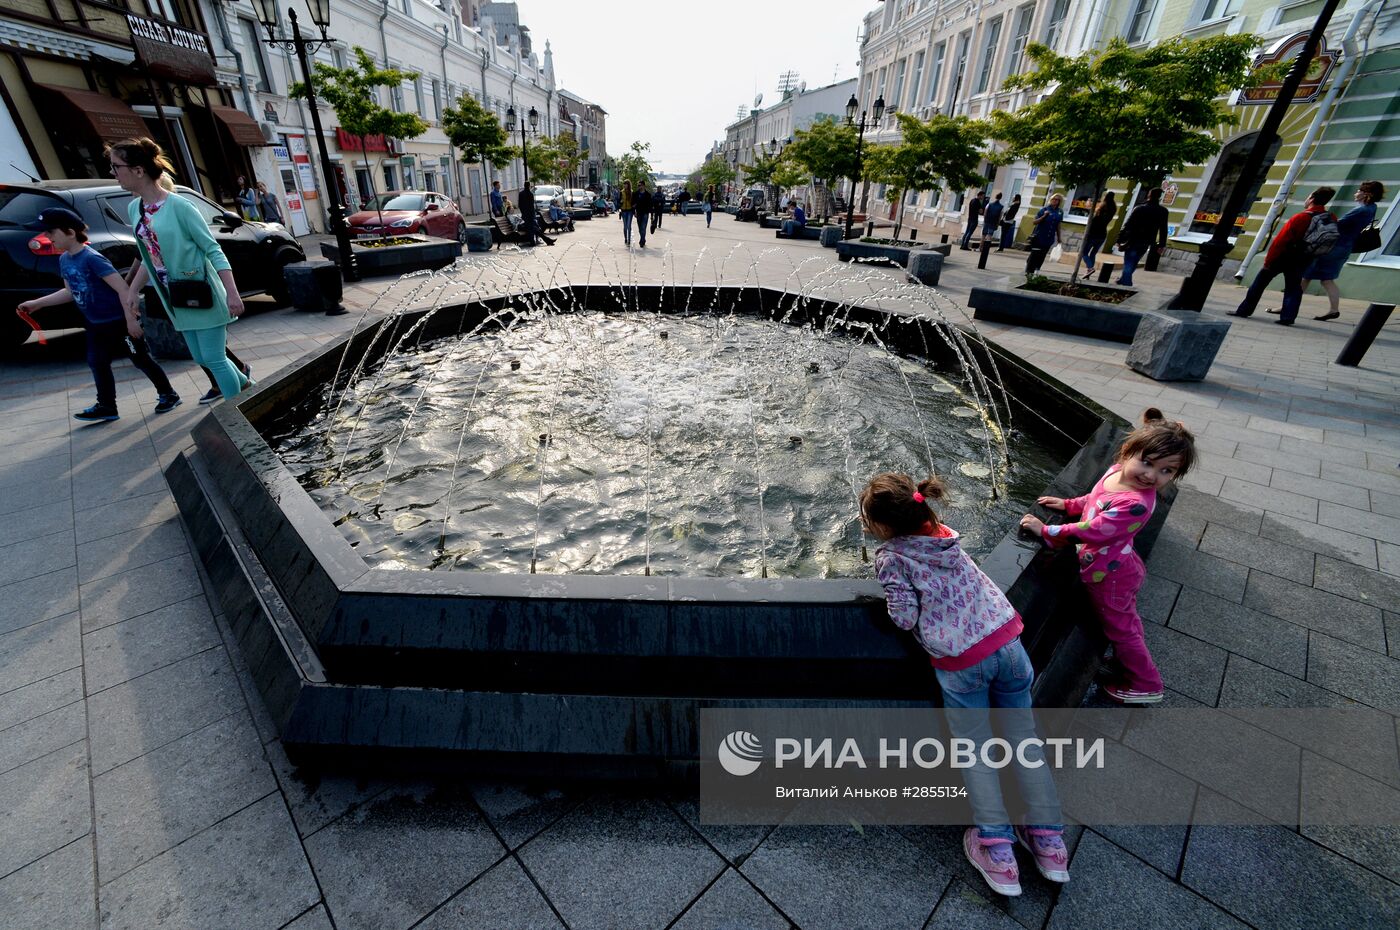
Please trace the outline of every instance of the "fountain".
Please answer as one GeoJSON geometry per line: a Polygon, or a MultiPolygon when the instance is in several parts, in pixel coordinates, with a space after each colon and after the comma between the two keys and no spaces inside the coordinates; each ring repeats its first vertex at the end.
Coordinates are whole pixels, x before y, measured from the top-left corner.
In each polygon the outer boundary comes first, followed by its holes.
{"type": "MultiPolygon", "coordinates": [[[[367,313],[355,329],[206,417],[166,474],[260,691],[293,757],[362,760],[367,753],[497,768],[635,773],[697,758],[698,710],[705,706],[927,706],[937,695],[925,656],[886,619],[854,501],[865,480],[879,469],[941,474],[953,484],[954,506],[943,516],[1022,613],[1041,706],[1074,706],[1089,683],[1098,644],[1071,557],[1018,538],[1014,523],[1040,493],[1078,494],[1103,472],[1127,424],[940,312],[956,309],[933,289],[894,282],[877,271],[801,264],[772,287],[770,264],[753,257],[740,285],[725,284],[730,260],[700,254],[684,284],[669,251],[671,283],[640,284],[603,247],[578,272],[567,251],[544,276],[499,257],[468,258],[440,272],[408,276],[381,296],[384,316],[367,313]]],[[[1170,505],[1166,500],[1140,542],[1149,543],[1170,505]]]]}

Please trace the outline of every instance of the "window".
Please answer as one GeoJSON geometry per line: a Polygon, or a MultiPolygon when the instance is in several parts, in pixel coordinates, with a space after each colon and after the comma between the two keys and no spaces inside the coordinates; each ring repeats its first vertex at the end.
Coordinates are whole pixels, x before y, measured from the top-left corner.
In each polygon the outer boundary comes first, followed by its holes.
{"type": "MultiPolygon", "coordinates": [[[[424,177],[424,186],[427,191],[437,191],[437,176],[435,172],[425,170],[424,177]]],[[[429,203],[433,205],[439,205],[437,198],[429,198],[429,203]]]]}
{"type": "Polygon", "coordinates": [[[1135,0],[1126,24],[1125,37],[1129,43],[1139,43],[1147,39],[1156,0],[1135,0]]]}
{"type": "Polygon", "coordinates": [[[934,48],[933,61],[930,78],[930,86],[927,99],[930,104],[935,104],[939,91],[942,71],[944,66],[946,49],[946,42],[940,42],[934,48]]]}
{"type": "Polygon", "coordinates": [[[1012,32],[1012,41],[1007,57],[1004,75],[1009,77],[1020,73],[1025,49],[1028,43],[1034,11],[1034,5],[1028,4],[1017,11],[1012,32]]]}
{"type": "Polygon", "coordinates": [[[249,19],[239,19],[242,30],[244,66],[253,80],[254,86],[258,91],[268,93],[272,91],[268,78],[269,70],[264,54],[264,48],[258,37],[258,25],[249,19]]]}
{"type": "Polygon", "coordinates": [[[1204,23],[1223,18],[1237,12],[1239,7],[1239,0],[1199,0],[1197,12],[1191,20],[1195,23],[1204,23]]]}
{"type": "Polygon", "coordinates": [[[918,107],[919,91],[922,81],[926,53],[922,50],[916,53],[914,60],[914,68],[908,98],[907,109],[911,111],[918,107]]]}
{"type": "Polygon", "coordinates": [[[343,69],[346,65],[345,54],[343,49],[339,47],[332,47],[331,52],[333,66],[339,69],[343,69]]]}
{"type": "Polygon", "coordinates": [[[959,36],[954,62],[947,102],[944,112],[950,115],[954,113],[957,98],[961,90],[963,78],[965,74],[972,31],[968,30],[959,36]]]}
{"type": "Polygon", "coordinates": [[[976,93],[983,93],[988,91],[1003,21],[1002,17],[997,17],[988,24],[986,30],[981,62],[976,88],[976,93]]]}
{"type": "Polygon", "coordinates": [[[425,102],[422,79],[421,76],[412,80],[412,85],[414,94],[416,113],[421,116],[427,116],[425,109],[425,102]]]}
{"type": "Polygon", "coordinates": [[[1044,44],[1059,52],[1058,43],[1062,37],[1063,30],[1069,7],[1070,0],[1053,0],[1053,5],[1047,18],[1046,23],[1044,44]]]}
{"type": "MultiPolygon", "coordinates": [[[[184,22],[179,15],[177,5],[171,0],[147,0],[147,6],[152,16],[163,18],[168,21],[180,24],[184,22]]],[[[125,7],[129,5],[125,4],[121,5],[125,7]]]]}
{"type": "Polygon", "coordinates": [[[896,75],[892,93],[888,101],[889,110],[894,111],[899,109],[903,93],[904,81],[906,73],[907,59],[901,59],[896,66],[896,75]]]}
{"type": "Polygon", "coordinates": [[[390,164],[383,164],[383,171],[385,190],[390,191],[397,190],[395,165],[390,164]]]}
{"type": "Polygon", "coordinates": [[[1078,185],[1068,196],[1069,203],[1068,208],[1065,212],[1067,216],[1084,218],[1088,217],[1094,204],[1095,185],[1092,181],[1078,185]]]}
{"type": "Polygon", "coordinates": [[[390,108],[396,112],[404,113],[404,103],[405,99],[403,83],[390,87],[390,108]]]}
{"type": "Polygon", "coordinates": [[[876,97],[884,97],[888,68],[881,68],[878,75],[877,87],[878,87],[876,97]]]}
{"type": "Polygon", "coordinates": [[[359,194],[359,198],[362,203],[369,200],[371,196],[371,173],[367,168],[361,167],[355,168],[356,187],[359,194]]]}
{"type": "Polygon", "coordinates": [[[432,118],[440,120],[443,108],[442,93],[442,85],[435,77],[431,82],[432,106],[433,104],[432,118]]]}
{"type": "MultiPolygon", "coordinates": [[[[1209,183],[1205,189],[1189,227],[1191,232],[1211,234],[1220,218],[1220,213],[1230,193],[1240,180],[1244,163],[1258,136],[1257,132],[1247,134],[1227,144],[1220,152],[1209,183]]],[[[1244,211],[1236,219],[1232,233],[1237,235],[1243,232],[1249,209],[1257,200],[1260,189],[1281,145],[1281,138],[1276,137],[1268,151],[1264,162],[1244,200],[1244,211]]]]}

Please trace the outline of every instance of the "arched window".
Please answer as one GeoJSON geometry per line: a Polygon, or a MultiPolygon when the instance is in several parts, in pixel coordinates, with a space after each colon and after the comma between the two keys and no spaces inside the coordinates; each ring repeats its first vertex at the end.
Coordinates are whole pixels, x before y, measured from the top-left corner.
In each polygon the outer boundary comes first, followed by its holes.
{"type": "MultiPolygon", "coordinates": [[[[1233,189],[1240,183],[1244,164],[1260,133],[1254,132],[1237,138],[1222,148],[1210,180],[1198,205],[1190,226],[1191,232],[1210,234],[1214,231],[1222,210],[1233,189]]],[[[1243,208],[1236,218],[1232,234],[1237,236],[1244,231],[1248,211],[1256,201],[1268,171],[1273,164],[1282,141],[1277,136],[1269,148],[1260,170],[1248,189],[1243,208]]]]}

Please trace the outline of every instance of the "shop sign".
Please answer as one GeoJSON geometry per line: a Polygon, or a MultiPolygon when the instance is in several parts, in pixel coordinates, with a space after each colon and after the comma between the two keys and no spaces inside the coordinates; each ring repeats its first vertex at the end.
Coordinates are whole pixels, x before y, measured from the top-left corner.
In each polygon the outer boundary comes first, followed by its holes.
{"type": "Polygon", "coordinates": [[[175,80],[179,82],[206,86],[216,83],[214,56],[207,35],[174,25],[133,14],[125,14],[138,62],[152,75],[175,80]]]}
{"type": "Polygon", "coordinates": [[[414,155],[406,154],[400,157],[400,162],[403,168],[411,168],[415,166],[416,161],[414,155]]]}
{"type": "Polygon", "coordinates": [[[274,160],[280,164],[291,163],[292,159],[288,148],[284,145],[274,145],[272,148],[274,160]]]}
{"type": "Polygon", "coordinates": [[[360,137],[352,134],[337,126],[336,131],[337,144],[341,151],[367,152],[390,152],[389,140],[381,134],[371,134],[364,137],[363,146],[360,137]]]}
{"type": "Polygon", "coordinates": [[[296,166],[301,189],[305,200],[312,200],[318,197],[315,178],[306,144],[305,136],[298,134],[289,134],[285,136],[292,163],[296,166]]]}
{"type": "MultiPolygon", "coordinates": [[[[1212,227],[1219,223],[1222,215],[1218,212],[1197,211],[1193,218],[1193,224],[1207,225],[1212,227]]],[[[1234,225],[1236,233],[1241,232],[1245,229],[1247,217],[1247,213],[1242,213],[1236,217],[1234,225]]]]}
{"type": "MultiPolygon", "coordinates": [[[[1317,99],[1326,80],[1339,58],[1338,51],[1326,49],[1325,37],[1320,42],[1315,56],[1309,64],[1308,68],[1292,99],[1292,103],[1307,103],[1317,99]]],[[[1309,33],[1299,33],[1283,40],[1270,51],[1258,57],[1255,63],[1256,67],[1286,62],[1292,63],[1301,51],[1308,37],[1309,33]]],[[[1242,105],[1272,104],[1278,97],[1284,82],[1283,77],[1240,92],[1236,102],[1242,105]]]]}

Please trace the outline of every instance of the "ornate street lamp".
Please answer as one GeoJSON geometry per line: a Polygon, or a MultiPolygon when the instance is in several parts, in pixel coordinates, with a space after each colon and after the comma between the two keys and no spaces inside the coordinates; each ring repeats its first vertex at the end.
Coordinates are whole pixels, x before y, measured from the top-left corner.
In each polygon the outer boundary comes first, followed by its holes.
{"type": "Polygon", "coordinates": [[[855,117],[860,104],[853,93],[846,105],[845,118],[847,125],[855,125],[858,129],[858,139],[856,153],[856,175],[852,180],[851,196],[848,202],[848,211],[845,225],[844,238],[851,238],[855,192],[860,183],[863,172],[862,150],[863,144],[863,135],[867,128],[872,129],[879,125],[885,110],[885,102],[882,95],[876,98],[868,122],[866,112],[862,110],[858,123],[855,117]]]}
{"type": "Polygon", "coordinates": [[[305,0],[313,22],[319,28],[321,38],[307,40],[301,35],[296,11],[289,7],[288,13],[292,34],[291,39],[277,38],[278,15],[277,0],[254,0],[259,21],[267,32],[266,45],[293,50],[299,61],[305,86],[329,201],[329,222],[339,250],[341,271],[345,281],[358,281],[359,277],[353,253],[339,183],[325,143],[308,53],[312,54],[330,41],[327,32],[330,20],[330,0],[305,0]]]}
{"type": "MultiPolygon", "coordinates": [[[[525,187],[529,184],[528,161],[528,152],[526,136],[527,130],[524,122],[520,122],[519,129],[522,142],[522,161],[525,187]]],[[[507,133],[515,133],[517,126],[517,118],[513,105],[507,108],[505,127],[507,133]]],[[[539,114],[533,105],[528,112],[527,117],[530,133],[538,133],[539,114]]]]}

